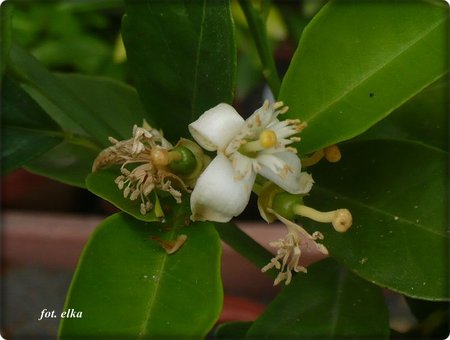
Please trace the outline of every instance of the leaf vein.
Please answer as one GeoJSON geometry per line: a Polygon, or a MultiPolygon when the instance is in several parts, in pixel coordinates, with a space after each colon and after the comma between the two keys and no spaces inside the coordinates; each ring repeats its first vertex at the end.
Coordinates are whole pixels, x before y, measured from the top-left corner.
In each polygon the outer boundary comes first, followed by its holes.
{"type": "Polygon", "coordinates": [[[399,52],[395,54],[389,59],[371,72],[369,72],[361,79],[352,86],[351,86],[340,95],[330,102],[324,106],[320,108],[314,113],[309,117],[304,120],[307,122],[311,122],[316,118],[323,112],[327,110],[345,97],[350,93],[363,84],[387,65],[392,62],[408,50],[425,37],[432,32],[439,26],[446,21],[446,17],[439,21],[408,44],[402,48],[399,52]]]}

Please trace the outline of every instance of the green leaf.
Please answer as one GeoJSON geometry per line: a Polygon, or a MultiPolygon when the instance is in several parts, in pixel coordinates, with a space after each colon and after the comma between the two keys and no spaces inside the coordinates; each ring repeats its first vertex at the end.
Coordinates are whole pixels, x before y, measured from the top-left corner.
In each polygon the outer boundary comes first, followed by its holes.
{"type": "Polygon", "coordinates": [[[444,151],[448,151],[448,119],[449,96],[448,98],[449,88],[447,82],[440,82],[429,87],[396,110],[390,115],[372,127],[363,134],[357,137],[360,139],[403,139],[422,142],[427,145],[436,147],[444,151]]]}
{"type": "Polygon", "coordinates": [[[140,207],[141,202],[139,198],[133,201],[125,197],[124,199],[123,190],[120,190],[115,182],[116,178],[122,174],[117,167],[113,167],[105,170],[100,170],[89,174],[86,179],[86,186],[88,190],[111,203],[120,209],[135,217],[136,219],[149,222],[154,221],[159,221],[159,219],[156,215],[154,209],[149,212],[145,215],[141,214],[140,207]]]}
{"type": "Polygon", "coordinates": [[[183,1],[179,0],[167,2],[145,0],[147,1],[126,1],[126,14],[123,20],[122,33],[129,63],[137,83],[137,89],[147,111],[150,122],[163,130],[168,139],[174,142],[181,136],[189,136],[187,126],[206,110],[222,102],[232,102],[236,69],[236,49],[229,0],[207,1],[183,1]]]}
{"type": "Polygon", "coordinates": [[[1,150],[2,172],[6,173],[23,165],[60,143],[63,139],[63,134],[60,128],[34,101],[29,95],[10,79],[5,78],[2,85],[2,98],[1,102],[2,122],[2,146],[1,150]]]}
{"type": "Polygon", "coordinates": [[[220,261],[221,249],[220,240],[212,224],[200,222],[195,223],[188,227],[182,227],[184,216],[178,216],[171,224],[141,222],[121,212],[105,220],[96,230],[86,246],[73,279],[66,301],[64,310],[71,308],[83,312],[81,319],[69,318],[61,319],[60,330],[60,338],[163,338],[199,338],[205,336],[214,324],[220,313],[223,295],[220,277],[220,261]],[[176,253],[168,255],[154,239],[174,240],[180,234],[188,235],[185,243],[176,253]]]}
{"type": "Polygon", "coordinates": [[[309,197],[305,198],[307,205],[323,211],[339,208],[348,208],[353,216],[353,226],[344,234],[335,232],[329,224],[315,224],[313,230],[319,229],[325,236],[324,243],[332,255],[355,273],[370,281],[412,297],[434,300],[449,299],[448,282],[448,193],[448,154],[437,149],[413,142],[389,141],[356,141],[342,146],[342,158],[340,162],[333,164],[324,161],[310,169],[316,183],[309,197]]]}
{"type": "Polygon", "coordinates": [[[66,184],[76,186],[82,188],[86,188],[85,179],[91,172],[92,165],[98,153],[92,149],[77,145],[75,145],[65,141],[37,158],[29,162],[25,165],[26,169],[36,174],[56,180],[66,184]]]}
{"type": "Polygon", "coordinates": [[[36,60],[28,53],[16,45],[13,45],[11,49],[11,64],[12,72],[16,78],[33,88],[59,108],[71,121],[75,122],[80,126],[101,145],[106,146],[109,144],[108,137],[116,135],[115,131],[111,126],[108,121],[96,115],[92,108],[88,105],[69,89],[51,73],[47,70],[36,60]]]}
{"type": "Polygon", "coordinates": [[[448,7],[443,2],[423,1],[397,1],[369,1],[365,2],[343,1],[333,1],[326,5],[314,18],[304,31],[299,44],[281,87],[280,97],[290,108],[287,117],[300,119],[308,123],[308,128],[302,132],[302,141],[298,146],[302,154],[351,138],[363,132],[448,71],[447,37],[448,17],[448,7]]]}
{"type": "Polygon", "coordinates": [[[246,322],[240,321],[242,322],[227,322],[220,325],[218,327],[214,333],[214,339],[243,339],[253,322],[249,321],[244,321],[246,322]]]}
{"type": "MultiPolygon", "coordinates": [[[[216,229],[222,240],[237,252],[254,264],[258,268],[262,268],[270,261],[273,256],[271,253],[243,231],[235,224],[230,222],[228,223],[216,223],[215,224],[216,229]]],[[[276,276],[271,270],[265,274],[267,274],[275,278],[276,276]]]]}
{"type": "Polygon", "coordinates": [[[5,1],[1,4],[0,9],[0,52],[1,50],[0,59],[0,83],[9,58],[9,53],[11,45],[11,28],[12,6],[10,3],[5,1]]]}
{"type": "Polygon", "coordinates": [[[253,324],[247,333],[247,337],[264,338],[310,338],[343,339],[354,338],[358,339],[367,338],[385,339],[389,336],[388,312],[380,289],[352,274],[331,260],[325,260],[308,268],[308,274],[297,274],[292,281],[270,304],[264,313],[253,324]]]}
{"type": "Polygon", "coordinates": [[[85,102],[90,108],[93,114],[103,120],[108,122],[108,125],[116,132],[112,137],[123,139],[128,139],[132,137],[132,131],[133,125],[141,126],[144,118],[145,114],[137,93],[134,88],[121,82],[111,79],[103,77],[86,76],[79,74],[58,74],[57,78],[81,100],[85,102]]]}
{"type": "MultiPolygon", "coordinates": [[[[134,88],[119,82],[107,78],[79,75],[57,74],[57,79],[91,108],[94,114],[109,122],[112,128],[116,131],[114,137],[121,139],[127,139],[132,137],[132,128],[134,124],[141,125],[144,114],[137,93],[134,88]]],[[[95,149],[75,144],[77,140],[71,139],[46,153],[32,162],[27,164],[27,168],[36,173],[72,185],[85,187],[85,179],[91,172],[92,165],[100,149],[95,149]]],[[[45,110],[67,130],[74,130],[80,133],[85,133],[72,124],[61,110],[47,99],[35,91],[32,91],[32,95],[45,110]]]]}

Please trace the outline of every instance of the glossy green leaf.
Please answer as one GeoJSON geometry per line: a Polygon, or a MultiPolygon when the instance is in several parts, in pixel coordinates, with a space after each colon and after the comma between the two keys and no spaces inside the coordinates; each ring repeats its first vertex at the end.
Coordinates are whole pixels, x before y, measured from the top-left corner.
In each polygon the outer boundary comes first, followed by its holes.
{"type": "Polygon", "coordinates": [[[86,246],[71,284],[64,309],[72,308],[83,313],[82,318],[69,318],[61,319],[60,330],[60,338],[119,338],[123,339],[144,338],[202,338],[211,329],[220,313],[223,295],[220,277],[220,261],[221,249],[220,240],[212,224],[199,222],[183,228],[184,216],[180,215],[168,224],[158,223],[143,223],[121,212],[105,220],[96,230],[86,246]],[[154,239],[175,240],[180,233],[188,236],[181,249],[169,256],[154,239]]]}
{"type": "Polygon", "coordinates": [[[229,0],[208,1],[204,0],[198,1],[177,0],[168,2],[146,0],[144,1],[126,1],[126,14],[123,21],[122,33],[129,63],[137,83],[137,89],[145,107],[150,121],[163,130],[166,136],[174,143],[181,136],[189,136],[187,125],[205,111],[221,102],[232,102],[236,69],[236,49],[229,0]]]}
{"type": "Polygon", "coordinates": [[[1,50],[0,59],[0,83],[9,58],[9,52],[11,45],[11,25],[12,9],[12,5],[6,1],[1,4],[0,9],[0,52],[1,50]]]}
{"type": "Polygon", "coordinates": [[[2,170],[4,174],[21,166],[62,142],[63,138],[63,134],[60,128],[37,104],[27,93],[11,80],[6,78],[3,82],[2,87],[2,98],[1,102],[2,122],[1,150],[2,170]]]}
{"type": "Polygon", "coordinates": [[[108,121],[95,114],[95,112],[87,103],[82,100],[64,84],[56,78],[57,77],[47,70],[35,59],[28,53],[16,45],[13,45],[10,52],[12,74],[21,81],[33,88],[59,108],[71,121],[75,122],[80,126],[93,138],[101,145],[106,146],[109,144],[108,137],[117,134],[108,121]]]}
{"type": "Polygon", "coordinates": [[[418,141],[427,145],[436,147],[444,151],[448,151],[448,127],[449,119],[448,115],[449,99],[449,85],[445,82],[440,82],[426,89],[381,121],[362,134],[357,138],[364,139],[402,139],[418,141]]]}
{"type": "Polygon", "coordinates": [[[140,207],[141,202],[139,198],[133,201],[125,197],[124,199],[123,190],[120,190],[115,182],[116,178],[121,175],[120,171],[117,167],[113,167],[105,170],[100,170],[89,174],[86,179],[86,186],[91,192],[115,205],[115,206],[133,216],[138,220],[150,222],[153,221],[159,221],[159,218],[155,214],[154,209],[145,215],[141,214],[140,207]]]}
{"type": "Polygon", "coordinates": [[[91,172],[92,165],[98,153],[91,149],[79,145],[75,145],[65,141],[25,165],[26,169],[33,173],[53,179],[69,185],[86,188],[85,179],[91,172]]]}
{"type": "Polygon", "coordinates": [[[353,216],[353,226],[345,233],[336,233],[329,224],[313,224],[305,219],[305,226],[309,225],[310,231],[319,230],[325,235],[324,243],[333,256],[357,274],[370,281],[412,297],[434,300],[448,299],[448,240],[448,154],[437,149],[413,142],[389,141],[357,141],[343,145],[341,149],[343,155],[340,162],[333,164],[323,161],[307,170],[312,173],[316,183],[309,197],[305,198],[306,204],[320,210],[333,210],[337,208],[348,208],[353,216]]]}
{"type": "MultiPolygon", "coordinates": [[[[87,104],[97,116],[107,120],[116,132],[114,137],[120,139],[127,139],[132,137],[132,128],[134,124],[141,125],[144,114],[137,93],[134,88],[119,82],[107,78],[78,75],[58,74],[57,78],[81,100],[87,104]]],[[[72,139],[47,152],[36,160],[27,164],[27,168],[35,173],[55,179],[71,185],[85,187],[85,179],[91,172],[93,162],[100,150],[92,147],[74,144],[79,141],[72,139]]],[[[74,125],[61,110],[46,98],[35,91],[31,91],[33,96],[43,108],[67,130],[73,130],[83,134],[83,130],[74,125]]]]}
{"type": "Polygon", "coordinates": [[[242,321],[238,322],[227,322],[220,325],[218,327],[214,333],[214,339],[244,339],[247,332],[253,322],[249,321],[242,321]]]}
{"type": "MultiPolygon", "coordinates": [[[[216,229],[222,240],[237,252],[254,264],[258,269],[264,267],[268,263],[273,256],[272,253],[262,246],[238,227],[236,224],[230,222],[226,223],[216,223],[215,224],[216,229]]],[[[275,278],[274,272],[271,271],[266,273],[274,278],[275,278]]]]}
{"type": "Polygon", "coordinates": [[[369,338],[384,339],[388,338],[389,333],[388,314],[381,291],[379,288],[357,277],[331,260],[326,260],[309,267],[307,274],[297,274],[290,284],[272,301],[263,314],[253,324],[247,333],[247,337],[262,338],[290,338],[357,339],[369,338]]]}
{"type": "Polygon", "coordinates": [[[84,101],[91,109],[93,114],[107,122],[116,133],[112,136],[119,139],[128,139],[132,137],[132,131],[133,125],[141,126],[145,115],[144,111],[136,91],[134,88],[121,82],[104,77],[87,76],[78,74],[58,74],[57,78],[82,101],[84,101]]]}
{"type": "Polygon", "coordinates": [[[448,71],[448,58],[447,47],[448,7],[444,2],[426,1],[356,1],[331,1],[315,16],[304,31],[299,44],[281,87],[280,98],[291,108],[286,116],[292,118],[298,118],[308,123],[308,128],[302,132],[302,142],[298,145],[300,153],[308,153],[318,149],[353,137],[366,130],[448,71]]]}

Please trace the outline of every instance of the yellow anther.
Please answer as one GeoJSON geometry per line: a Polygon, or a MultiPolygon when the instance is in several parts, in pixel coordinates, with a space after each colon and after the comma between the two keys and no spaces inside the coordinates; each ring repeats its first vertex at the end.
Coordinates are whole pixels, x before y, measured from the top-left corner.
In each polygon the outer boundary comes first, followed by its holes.
{"type": "Polygon", "coordinates": [[[260,133],[259,140],[260,143],[263,148],[269,148],[274,147],[277,143],[277,137],[276,133],[273,130],[267,129],[265,130],[264,130],[260,133]]]}

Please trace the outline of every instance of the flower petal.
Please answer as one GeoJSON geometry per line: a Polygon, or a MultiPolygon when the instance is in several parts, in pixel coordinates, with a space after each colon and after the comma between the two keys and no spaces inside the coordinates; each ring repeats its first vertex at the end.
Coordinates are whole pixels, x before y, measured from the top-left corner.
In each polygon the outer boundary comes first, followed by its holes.
{"type": "Polygon", "coordinates": [[[237,181],[234,177],[234,173],[231,162],[222,154],[219,153],[208,166],[199,178],[193,191],[191,197],[192,220],[206,220],[220,222],[228,222],[231,218],[240,214],[245,208],[249,200],[252,188],[256,175],[255,171],[249,171],[245,177],[237,181]]]}
{"type": "Polygon", "coordinates": [[[244,120],[236,111],[233,107],[225,103],[221,103],[216,106],[206,111],[195,121],[189,125],[189,130],[194,139],[205,149],[209,151],[221,150],[225,148],[231,140],[239,131],[244,124],[244,120]]]}
{"type": "Polygon", "coordinates": [[[266,153],[262,152],[258,155],[257,160],[261,167],[258,173],[270,180],[289,193],[296,194],[303,193],[304,186],[301,182],[301,165],[300,160],[296,154],[288,151],[272,153],[266,153]]]}
{"type": "Polygon", "coordinates": [[[301,186],[300,192],[296,193],[299,194],[305,194],[309,192],[312,188],[313,184],[315,183],[311,175],[305,172],[302,172],[300,175],[300,188],[301,186]]]}

